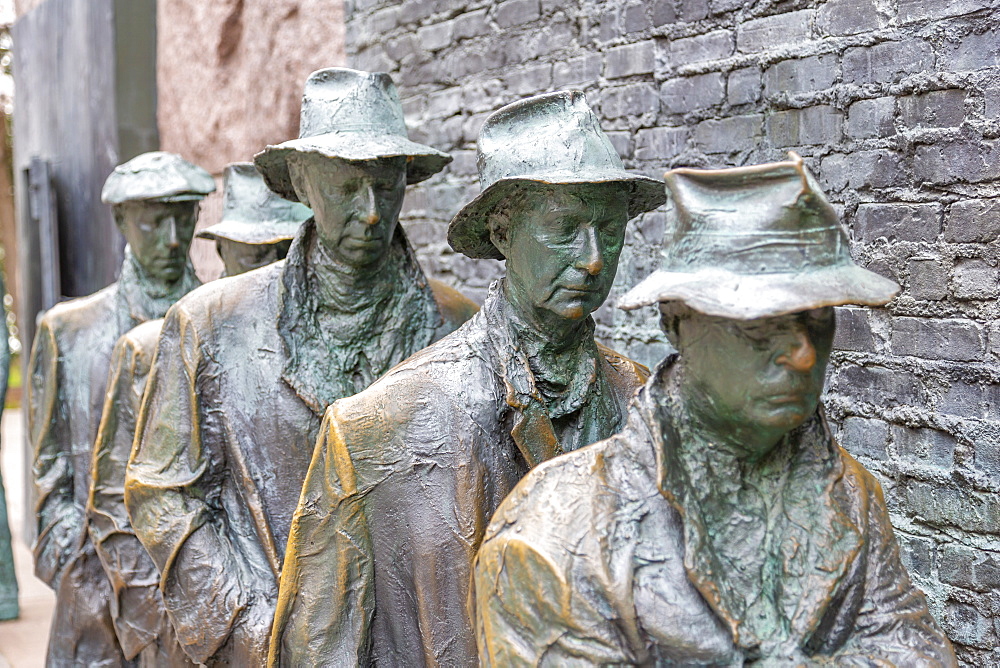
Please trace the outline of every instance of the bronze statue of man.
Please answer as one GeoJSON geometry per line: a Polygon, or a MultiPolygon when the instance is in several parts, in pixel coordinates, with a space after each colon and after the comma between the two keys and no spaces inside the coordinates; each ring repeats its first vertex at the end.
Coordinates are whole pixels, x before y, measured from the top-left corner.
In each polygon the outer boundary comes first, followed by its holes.
{"type": "Polygon", "coordinates": [[[480,312],[457,332],[406,361],[362,393],[334,404],[327,412],[292,527],[272,639],[271,665],[344,665],[477,666],[476,646],[468,600],[473,557],[494,509],[530,467],[618,431],[628,399],[645,378],[646,369],[595,343],[593,313],[605,300],[613,282],[628,220],[663,203],[662,182],[627,172],[581,92],[575,91],[535,96],[500,109],[486,120],[478,141],[481,194],[458,213],[448,230],[451,247],[473,258],[505,258],[507,275],[493,285],[480,312]]]}
{"type": "MultiPolygon", "coordinates": [[[[9,525],[5,492],[2,475],[0,475],[0,621],[14,619],[19,616],[18,585],[14,566],[11,536],[9,525]]],[[[9,332],[4,310],[0,308],[0,414],[2,414],[7,391],[7,381],[9,374],[10,361],[9,332]]],[[[4,281],[0,275],[0,296],[5,294],[4,281]]],[[[16,442],[12,445],[8,443],[5,447],[21,447],[20,443],[16,442]]],[[[4,444],[0,443],[0,453],[4,444]]]]}
{"type": "Polygon", "coordinates": [[[45,313],[38,326],[28,367],[29,432],[34,451],[34,473],[38,494],[37,514],[38,534],[34,549],[36,575],[56,591],[56,606],[49,641],[47,663],[52,666],[85,665],[114,666],[126,663],[115,635],[109,611],[110,587],[85,527],[85,509],[90,488],[91,458],[103,404],[112,347],[121,335],[144,321],[163,317],[170,305],[199,284],[187,255],[202,198],[216,189],[211,174],[175,155],[157,152],[143,154],[117,167],[106,181],[101,199],[112,206],[114,218],[128,243],[119,281],[93,295],[58,304],[45,313]]]}
{"type": "Polygon", "coordinates": [[[210,284],[176,305],[165,320],[138,419],[136,440],[126,474],[125,501],[135,532],[160,571],[163,599],[179,641],[192,661],[254,667],[264,664],[288,531],[326,407],[335,400],[359,391],[400,361],[460,326],[477,308],[455,291],[425,277],[398,221],[406,185],[431,177],[451,160],[448,155],[408,140],[396,88],[387,74],[332,68],[313,73],[306,83],[299,138],[265,149],[254,161],[270,188],[281,196],[310,206],[315,216],[301,225],[284,262],[210,284]]]}
{"type": "MultiPolygon", "coordinates": [[[[143,667],[192,665],[179,644],[168,620],[159,589],[159,573],[134,533],[125,508],[123,493],[126,467],[133,444],[137,415],[163,321],[159,319],[146,322],[123,335],[113,347],[106,395],[92,462],[92,485],[87,508],[89,535],[109,579],[112,591],[111,616],[124,656],[143,667]]],[[[236,163],[226,166],[223,181],[223,212],[220,222],[200,232],[199,236],[215,240],[228,275],[233,276],[284,258],[292,238],[302,222],[312,214],[305,206],[285,200],[270,191],[252,163],[236,163]]]]}
{"type": "Polygon", "coordinates": [[[786,162],[722,170],[676,169],[666,174],[672,236],[666,245],[664,266],[624,296],[622,308],[660,303],[662,327],[679,353],[664,360],[630,406],[627,426],[615,436],[539,467],[523,480],[496,513],[477,558],[475,574],[478,643],[485,666],[690,665],[734,666],[956,666],[955,655],[902,566],[879,483],[832,439],[819,402],[834,334],[833,306],[847,304],[883,305],[900,287],[854,264],[838,216],[795,154],[786,162]]]}

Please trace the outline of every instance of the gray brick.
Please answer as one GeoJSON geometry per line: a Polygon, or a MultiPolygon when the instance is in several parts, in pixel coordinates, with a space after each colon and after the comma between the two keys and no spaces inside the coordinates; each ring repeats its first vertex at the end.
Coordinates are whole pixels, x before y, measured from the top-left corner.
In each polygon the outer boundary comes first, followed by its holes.
{"type": "Polygon", "coordinates": [[[739,26],[737,34],[737,45],[740,52],[749,53],[773,49],[777,47],[807,40],[811,37],[810,22],[812,15],[812,10],[799,10],[750,20],[743,23],[739,26]]]}
{"type": "Polygon", "coordinates": [[[862,352],[873,352],[875,348],[874,338],[868,317],[868,310],[863,308],[856,308],[842,307],[836,309],[836,324],[834,344],[834,349],[843,351],[862,352]]]}
{"type": "Polygon", "coordinates": [[[630,159],[632,156],[632,143],[633,137],[632,133],[623,131],[616,132],[611,131],[606,133],[614,148],[618,155],[624,159],[630,159]]]}
{"type": "Polygon", "coordinates": [[[956,487],[952,484],[940,484],[920,482],[908,482],[903,489],[903,500],[912,516],[919,517],[921,522],[934,526],[954,527],[968,531],[996,534],[1000,533],[1000,495],[979,492],[969,489],[956,487]]]}
{"type": "Polygon", "coordinates": [[[898,0],[898,20],[904,23],[930,19],[935,19],[971,13],[983,9],[995,7],[993,0],[898,0]]]}
{"type": "Polygon", "coordinates": [[[957,262],[953,271],[953,293],[958,299],[965,300],[993,299],[1000,295],[1000,275],[997,268],[982,260],[974,259],[957,262]]]}
{"type": "Polygon", "coordinates": [[[888,425],[884,421],[855,417],[848,417],[844,421],[838,436],[839,444],[853,455],[868,457],[877,461],[884,461],[886,457],[886,447],[889,430],[888,425]]]}
{"type": "Polygon", "coordinates": [[[990,69],[1000,67],[1000,28],[993,21],[992,30],[981,33],[970,33],[953,42],[946,43],[940,57],[940,64],[943,69],[963,71],[970,70],[990,69]]]}
{"type": "Polygon", "coordinates": [[[767,69],[764,74],[764,87],[766,96],[774,96],[780,93],[786,93],[791,94],[812,91],[824,90],[832,86],[837,77],[838,62],[837,55],[827,54],[800,59],[787,60],[776,63],[767,69]]]}
{"type": "Polygon", "coordinates": [[[992,87],[986,89],[983,93],[985,105],[984,106],[984,114],[986,118],[995,118],[1000,117],[1000,87],[992,87]]]}
{"type": "Polygon", "coordinates": [[[977,418],[982,417],[983,409],[983,403],[985,399],[984,389],[981,385],[968,383],[961,381],[951,380],[947,389],[935,405],[936,410],[952,416],[977,418]]]}
{"type": "Polygon", "coordinates": [[[694,132],[694,143],[706,153],[728,153],[752,149],[757,145],[762,135],[763,116],[759,114],[751,114],[731,117],[717,120],[713,119],[704,121],[697,125],[694,132]]]}
{"type": "Polygon", "coordinates": [[[932,45],[925,41],[916,39],[897,42],[886,42],[867,47],[848,48],[844,55],[842,65],[842,75],[844,83],[891,83],[909,74],[934,69],[934,55],[932,45]]]}
{"type": "Polygon", "coordinates": [[[435,92],[426,96],[427,103],[426,108],[426,113],[429,118],[443,118],[461,113],[462,109],[463,90],[459,87],[453,87],[444,90],[435,92]]]}
{"type": "Polygon", "coordinates": [[[550,90],[552,82],[552,65],[548,63],[536,64],[511,72],[507,76],[508,88],[519,95],[527,96],[550,90]]]}
{"type": "Polygon", "coordinates": [[[817,11],[816,22],[817,26],[822,33],[835,36],[854,34],[876,30],[885,27],[886,19],[877,9],[877,2],[873,0],[829,0],[817,11]]]}
{"type": "Polygon", "coordinates": [[[675,22],[677,18],[676,8],[673,0],[656,0],[652,3],[651,18],[653,27],[657,27],[675,22]]]}
{"type": "MultiPolygon", "coordinates": [[[[974,442],[974,467],[990,480],[1000,480],[1000,437],[1000,424],[994,421],[986,428],[990,430],[989,437],[976,438],[974,442]]],[[[997,419],[997,402],[1000,398],[1000,385],[992,385],[987,388],[985,393],[988,398],[985,405],[987,417],[997,419]]]]}
{"type": "Polygon", "coordinates": [[[604,117],[609,119],[638,117],[643,114],[655,114],[659,111],[660,99],[655,83],[640,83],[610,88],[605,88],[600,91],[600,108],[604,117]]]}
{"type": "Polygon", "coordinates": [[[633,75],[652,73],[655,67],[655,43],[652,39],[645,41],[613,48],[606,53],[604,74],[606,78],[612,79],[625,77],[633,75]]]}
{"type": "Polygon", "coordinates": [[[920,180],[934,184],[944,184],[962,181],[976,183],[1000,178],[1000,142],[993,140],[977,143],[960,141],[947,144],[921,145],[917,147],[914,159],[914,175],[920,180]]]}
{"type": "Polygon", "coordinates": [[[640,130],[636,133],[636,142],[635,157],[639,160],[661,161],[659,162],[666,163],[684,150],[689,133],[686,127],[659,127],[640,130]]]}
{"type": "Polygon", "coordinates": [[[957,361],[976,361],[982,359],[985,352],[985,339],[982,326],[974,321],[965,319],[948,319],[900,317],[892,319],[891,349],[893,354],[913,356],[929,359],[939,359],[957,361]]]}
{"type": "Polygon", "coordinates": [[[448,167],[449,173],[459,176],[473,176],[478,173],[477,164],[477,153],[473,150],[456,150],[451,152],[453,160],[448,167]]]}
{"type": "Polygon", "coordinates": [[[884,236],[891,241],[932,241],[936,239],[941,229],[941,205],[934,203],[921,204],[899,203],[859,205],[854,221],[854,236],[856,240],[867,243],[884,236]]]}
{"type": "Polygon", "coordinates": [[[909,295],[915,299],[937,301],[944,299],[948,293],[947,289],[948,273],[938,259],[922,257],[910,259],[908,263],[909,277],[907,288],[909,295]]]}
{"type": "Polygon", "coordinates": [[[882,407],[888,407],[917,404],[920,399],[920,382],[913,373],[876,367],[863,367],[851,365],[841,369],[837,375],[837,390],[858,400],[882,407]]]}
{"type": "Polygon", "coordinates": [[[437,51],[451,44],[453,35],[453,21],[445,21],[440,23],[434,23],[420,28],[417,32],[418,39],[422,47],[430,51],[437,51]]]}
{"type": "Polygon", "coordinates": [[[946,604],[942,624],[947,634],[952,640],[965,645],[983,649],[991,649],[995,647],[996,637],[990,615],[985,615],[972,605],[963,602],[951,601],[946,604]]]}
{"type": "Polygon", "coordinates": [[[896,535],[900,550],[901,559],[909,574],[925,579],[931,578],[935,551],[935,544],[929,540],[897,532],[896,535]]]}
{"type": "Polygon", "coordinates": [[[949,469],[953,466],[956,443],[955,438],[947,433],[931,429],[917,429],[894,425],[891,429],[891,435],[898,457],[903,461],[908,463],[935,467],[945,469],[949,469]]]}
{"type": "Polygon", "coordinates": [[[727,30],[719,30],[702,35],[670,41],[667,46],[667,64],[674,69],[687,65],[729,57],[734,51],[734,42],[732,33],[727,30]]]}
{"type": "Polygon", "coordinates": [[[399,11],[400,25],[418,23],[434,14],[435,8],[434,3],[426,0],[407,0],[399,6],[399,11]]]}
{"type": "Polygon", "coordinates": [[[728,103],[732,106],[756,102],[761,98],[761,74],[759,70],[751,67],[732,71],[729,75],[727,91],[728,95],[728,103]]]}
{"type": "Polygon", "coordinates": [[[669,80],[663,84],[660,90],[663,107],[668,113],[681,114],[718,105],[722,103],[725,97],[725,81],[723,73],[714,72],[705,74],[669,80]]]}
{"type": "Polygon", "coordinates": [[[965,118],[965,102],[966,94],[964,90],[952,89],[901,97],[900,102],[901,119],[907,126],[944,127],[952,127],[961,125],[965,118]]]}
{"type": "Polygon", "coordinates": [[[811,107],[777,112],[768,117],[766,123],[767,135],[775,147],[791,147],[838,142],[842,137],[843,114],[830,105],[818,105],[811,107]]]}
{"type": "Polygon", "coordinates": [[[946,217],[944,238],[948,241],[962,243],[988,243],[1000,237],[1000,200],[994,199],[987,200],[965,200],[953,203],[946,217]]]}
{"type": "Polygon", "coordinates": [[[553,67],[553,86],[557,88],[573,85],[585,86],[596,82],[600,77],[602,62],[601,55],[594,53],[564,61],[556,62],[553,67]]]}
{"type": "Polygon", "coordinates": [[[883,138],[895,134],[894,121],[895,99],[891,97],[882,97],[873,99],[861,100],[851,105],[848,111],[847,134],[851,139],[883,138]]]}
{"type": "Polygon", "coordinates": [[[541,12],[539,0],[505,0],[494,6],[494,22],[503,29],[524,24],[540,18],[541,12]]]}
{"type": "Polygon", "coordinates": [[[642,2],[637,2],[625,6],[623,10],[623,26],[625,34],[630,34],[644,31],[648,29],[652,26],[651,17],[647,11],[646,4],[642,2]]]}
{"type": "Polygon", "coordinates": [[[455,40],[461,40],[489,34],[491,30],[487,19],[488,9],[481,9],[474,11],[465,13],[460,15],[453,20],[453,36],[455,40]]]}
{"type": "Polygon", "coordinates": [[[709,7],[708,0],[683,0],[677,4],[677,10],[678,18],[684,21],[691,22],[698,21],[707,17],[710,11],[709,7]]]}
{"type": "Polygon", "coordinates": [[[951,544],[943,546],[940,553],[939,570],[942,581],[958,587],[984,593],[1000,589],[1000,553],[951,544]]]}

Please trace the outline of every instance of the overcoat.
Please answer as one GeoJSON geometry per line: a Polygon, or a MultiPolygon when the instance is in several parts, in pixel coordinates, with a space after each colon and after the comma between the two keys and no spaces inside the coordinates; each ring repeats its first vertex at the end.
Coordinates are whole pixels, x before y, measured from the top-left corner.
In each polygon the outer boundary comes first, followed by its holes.
{"type": "Polygon", "coordinates": [[[338,401],[328,409],[292,528],[272,640],[271,664],[286,666],[406,665],[411,666],[476,666],[477,658],[469,600],[472,560],[494,510],[534,462],[603,438],[619,429],[627,401],[645,377],[645,368],[595,343],[589,329],[589,365],[577,370],[568,382],[586,388],[579,404],[553,423],[512,324],[513,316],[502,290],[495,284],[480,312],[455,333],[407,360],[360,394],[338,401]]]}
{"type": "Polygon", "coordinates": [[[323,324],[319,319],[325,306],[316,302],[319,246],[313,220],[304,222],[285,260],[241,275],[216,281],[179,302],[166,317],[139,416],[135,443],[126,474],[125,501],[135,532],[160,571],[163,598],[179,641],[192,661],[253,667],[264,663],[288,531],[326,406],[334,400],[352,392],[365,373],[375,376],[455,328],[477,310],[474,304],[450,288],[426,281],[400,228],[393,243],[393,264],[385,269],[398,289],[381,301],[342,318],[348,324],[371,316],[378,327],[360,332],[323,324]],[[337,345],[338,340],[354,341],[350,350],[337,345]]]}
{"type": "Polygon", "coordinates": [[[477,558],[475,576],[478,644],[485,666],[700,665],[723,666],[797,666],[829,661],[830,665],[919,667],[956,665],[950,644],[931,617],[922,593],[914,587],[901,563],[879,483],[833,441],[820,411],[780,444],[788,458],[769,504],[783,511],[759,523],[740,503],[750,492],[731,470],[684,466],[678,417],[655,377],[630,406],[627,426],[618,435],[540,466],[525,478],[497,511],[477,558]],[[730,538],[741,555],[766,553],[764,586],[754,598],[753,558],[727,562],[717,547],[730,538]],[[757,624],[752,616],[765,616],[766,598],[779,619],[777,624],[757,624]],[[705,504],[719,492],[733,503],[723,511],[705,504]]]}
{"type": "Polygon", "coordinates": [[[168,294],[149,294],[152,281],[146,277],[128,249],[119,281],[92,295],[55,305],[41,317],[28,366],[29,432],[34,451],[33,471],[38,492],[36,511],[38,534],[34,548],[35,574],[56,591],[56,605],[47,658],[48,665],[117,666],[126,662],[114,633],[108,607],[111,594],[109,584],[85,528],[85,510],[90,488],[91,457],[103,405],[111,352],[116,340],[124,333],[146,320],[160,318],[177,298],[199,284],[190,266],[168,294]]]}

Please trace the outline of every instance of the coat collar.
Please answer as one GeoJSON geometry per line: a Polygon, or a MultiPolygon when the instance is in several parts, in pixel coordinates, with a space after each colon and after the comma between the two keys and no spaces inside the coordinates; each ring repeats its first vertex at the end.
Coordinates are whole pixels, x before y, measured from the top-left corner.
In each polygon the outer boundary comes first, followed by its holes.
{"type": "Polygon", "coordinates": [[[130,248],[126,246],[121,272],[115,288],[117,305],[116,314],[118,321],[119,332],[123,333],[146,321],[163,318],[170,307],[183,296],[201,284],[189,260],[186,264],[182,277],[167,289],[163,289],[158,282],[147,274],[133,254],[130,248]]]}

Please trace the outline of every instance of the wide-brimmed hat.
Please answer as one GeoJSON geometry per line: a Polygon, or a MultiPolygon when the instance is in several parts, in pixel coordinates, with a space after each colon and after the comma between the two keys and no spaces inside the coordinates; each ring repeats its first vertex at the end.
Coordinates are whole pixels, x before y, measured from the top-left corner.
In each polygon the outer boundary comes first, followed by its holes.
{"type": "Polygon", "coordinates": [[[223,210],[220,222],[199,232],[198,237],[211,240],[225,239],[247,244],[270,244],[292,239],[302,223],[312,215],[311,209],[303,205],[283,199],[268,188],[253,163],[242,162],[228,165],[224,170],[223,185],[223,210]]]}
{"type": "Polygon", "coordinates": [[[129,201],[141,201],[145,200],[170,201],[200,200],[216,189],[213,177],[205,170],[172,153],[156,151],[142,154],[116,167],[107,179],[102,190],[101,201],[110,204],[119,204],[129,201]]]}
{"type": "Polygon", "coordinates": [[[713,170],[677,169],[665,173],[668,198],[668,230],[662,267],[621,297],[619,307],[627,310],[660,302],[679,301],[704,314],[744,320],[781,315],[821,307],[849,304],[882,305],[895,297],[901,286],[855,264],[850,255],[848,237],[836,213],[797,154],[789,153],[789,161],[747,167],[713,170]]]}
{"type": "Polygon", "coordinates": [[[477,145],[479,175],[482,192],[456,215],[449,225],[448,240],[453,249],[473,258],[504,259],[490,239],[490,219],[498,204],[518,187],[557,184],[622,183],[628,190],[628,215],[630,219],[663,204],[665,200],[662,181],[624,171],[621,160],[580,91],[563,91],[535,96],[505,106],[489,116],[481,129],[477,145]]]}
{"type": "Polygon", "coordinates": [[[299,152],[352,161],[371,160],[388,157],[407,157],[407,183],[412,184],[425,180],[445,167],[453,158],[448,154],[409,140],[396,87],[388,74],[381,72],[370,73],[344,68],[329,68],[313,72],[306,81],[301,110],[299,138],[274,146],[268,146],[254,157],[255,163],[270,188],[286,199],[298,201],[291,182],[287,164],[289,154],[299,152]]]}

